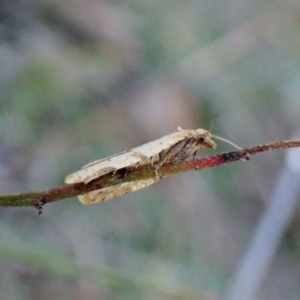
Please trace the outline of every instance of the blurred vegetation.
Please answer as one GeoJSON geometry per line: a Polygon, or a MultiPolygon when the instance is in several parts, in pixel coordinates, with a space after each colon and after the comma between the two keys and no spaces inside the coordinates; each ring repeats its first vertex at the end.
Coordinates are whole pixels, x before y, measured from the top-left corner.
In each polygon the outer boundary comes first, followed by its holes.
{"type": "MultiPolygon", "coordinates": [[[[297,1],[208,1],[198,0],[104,1],[100,0],[12,1],[4,0],[0,6],[0,192],[5,193],[55,187],[62,184],[65,176],[88,162],[131,148],[174,131],[179,125],[183,128],[209,128],[213,116],[219,114],[212,131],[244,147],[293,137],[299,131],[300,91],[300,6],[297,1]]],[[[249,164],[241,162],[209,170],[172,176],[149,188],[94,206],[81,206],[75,198],[47,205],[41,218],[31,208],[1,208],[0,245],[0,264],[2,271],[0,285],[1,299],[210,299],[224,293],[249,242],[253,230],[277,182],[277,175],[283,167],[283,151],[256,156],[249,164]]],[[[295,212],[289,231],[289,242],[280,250],[260,291],[261,299],[290,299],[299,294],[299,212],[295,212]]],[[[229,150],[228,145],[219,142],[218,151],[229,150]]],[[[212,151],[200,151],[202,156],[212,151]]]]}

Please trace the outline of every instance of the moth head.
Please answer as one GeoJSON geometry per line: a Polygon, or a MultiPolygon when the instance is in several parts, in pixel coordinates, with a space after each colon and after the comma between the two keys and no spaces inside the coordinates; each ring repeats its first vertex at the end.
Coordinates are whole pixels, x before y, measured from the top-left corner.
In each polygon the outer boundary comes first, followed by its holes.
{"type": "Polygon", "coordinates": [[[227,143],[239,150],[241,150],[243,149],[230,141],[226,139],[213,134],[211,134],[211,130],[208,131],[203,129],[198,129],[196,130],[197,134],[197,140],[200,146],[207,148],[211,148],[215,149],[217,145],[212,139],[217,139],[227,143]]]}
{"type": "Polygon", "coordinates": [[[215,149],[217,145],[213,140],[212,141],[213,136],[209,131],[202,129],[197,129],[196,132],[196,138],[199,145],[200,146],[204,148],[210,148],[215,149]]]}

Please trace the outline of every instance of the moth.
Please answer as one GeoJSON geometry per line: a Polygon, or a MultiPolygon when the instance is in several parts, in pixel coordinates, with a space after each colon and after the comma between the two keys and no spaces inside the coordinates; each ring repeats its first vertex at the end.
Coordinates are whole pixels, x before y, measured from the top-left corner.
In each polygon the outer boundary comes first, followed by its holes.
{"type": "MultiPolygon", "coordinates": [[[[224,141],[240,149],[239,147],[227,140],[215,135],[211,134],[210,130],[200,129],[193,130],[189,129],[182,130],[179,126],[177,131],[153,141],[112,156],[92,162],[82,167],[82,169],[69,175],[65,179],[65,183],[70,184],[83,182],[88,183],[100,177],[110,173],[114,175],[116,171],[123,169],[131,169],[149,166],[155,166],[156,170],[158,171],[161,166],[167,163],[176,163],[190,159],[194,157],[199,149],[204,148],[210,148],[215,149],[217,145],[213,140],[213,138],[224,141]]],[[[79,201],[83,204],[92,204],[104,201],[148,186],[158,181],[160,178],[156,171],[156,176],[152,178],[143,179],[131,182],[127,182],[117,185],[89,192],[79,196],[79,201]]]]}

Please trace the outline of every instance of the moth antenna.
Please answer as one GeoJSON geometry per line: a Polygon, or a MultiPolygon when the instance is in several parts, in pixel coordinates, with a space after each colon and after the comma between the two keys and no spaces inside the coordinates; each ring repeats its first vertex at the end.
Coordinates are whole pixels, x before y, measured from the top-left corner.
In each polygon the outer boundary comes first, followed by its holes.
{"type": "Polygon", "coordinates": [[[213,128],[214,123],[215,119],[220,115],[216,114],[218,115],[213,116],[211,121],[211,125],[209,131],[208,131],[210,134],[213,128]]]}
{"type": "Polygon", "coordinates": [[[216,135],[212,135],[213,138],[220,140],[229,144],[233,146],[239,150],[241,150],[243,149],[232,142],[226,139],[216,135]]]}
{"type": "Polygon", "coordinates": [[[210,128],[208,132],[211,133],[211,132],[213,128],[214,122],[214,117],[211,122],[211,124],[210,128]]]}

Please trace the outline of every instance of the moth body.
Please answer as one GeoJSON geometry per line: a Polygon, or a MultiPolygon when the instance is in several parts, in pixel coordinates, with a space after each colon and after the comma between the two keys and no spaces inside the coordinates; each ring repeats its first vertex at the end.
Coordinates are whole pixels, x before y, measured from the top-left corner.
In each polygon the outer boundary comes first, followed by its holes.
{"type": "MultiPolygon", "coordinates": [[[[156,166],[157,170],[164,164],[173,162],[176,163],[190,159],[195,156],[197,151],[201,148],[216,148],[216,143],[212,140],[212,136],[210,132],[204,129],[188,130],[177,129],[179,130],[156,140],[109,157],[92,162],[82,168],[82,169],[67,176],[65,180],[66,184],[72,184],[81,182],[88,183],[100,177],[110,173],[114,174],[118,170],[125,168],[129,169],[148,166],[156,166]]],[[[157,176],[153,178],[137,180],[138,181],[124,183],[119,185],[90,192],[84,195],[79,196],[79,200],[84,204],[90,204],[104,201],[147,186],[161,179],[157,176]]]]}

